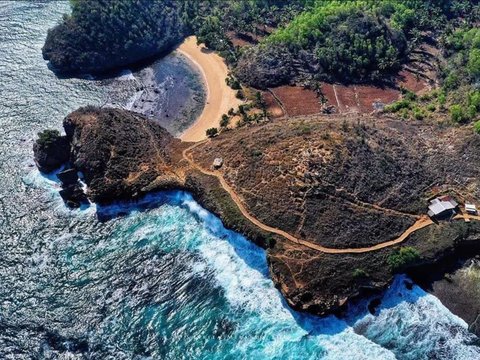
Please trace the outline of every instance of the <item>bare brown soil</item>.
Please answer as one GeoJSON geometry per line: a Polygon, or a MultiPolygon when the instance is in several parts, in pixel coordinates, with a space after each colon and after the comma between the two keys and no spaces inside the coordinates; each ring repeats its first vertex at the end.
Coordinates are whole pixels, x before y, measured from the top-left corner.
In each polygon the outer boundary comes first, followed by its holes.
{"type": "Polygon", "coordinates": [[[271,89],[271,92],[278,98],[286,112],[286,115],[291,116],[295,116],[317,114],[322,111],[322,107],[320,103],[320,99],[314,91],[300,87],[294,86],[281,86],[271,89]]]}
{"type": "Polygon", "coordinates": [[[417,94],[422,94],[432,89],[427,79],[412,72],[407,70],[402,70],[399,74],[397,81],[398,87],[404,88],[417,94]]]}
{"type": "Polygon", "coordinates": [[[267,111],[269,114],[272,119],[279,118],[285,116],[285,112],[281,105],[270,91],[263,91],[262,95],[267,107],[267,111]]]}

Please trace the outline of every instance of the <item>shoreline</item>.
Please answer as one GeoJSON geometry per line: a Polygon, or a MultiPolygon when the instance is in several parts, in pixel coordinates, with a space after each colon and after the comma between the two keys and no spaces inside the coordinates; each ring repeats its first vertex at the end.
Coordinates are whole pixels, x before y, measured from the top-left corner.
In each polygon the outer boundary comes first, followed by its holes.
{"type": "Polygon", "coordinates": [[[235,97],[235,91],[228,86],[225,81],[228,75],[228,68],[223,58],[213,51],[208,49],[203,45],[197,45],[197,40],[195,36],[189,36],[175,51],[182,55],[196,67],[202,76],[205,86],[206,100],[205,105],[200,115],[191,126],[186,129],[179,137],[183,142],[197,142],[206,139],[206,130],[213,127],[219,127],[220,120],[222,115],[227,113],[230,108],[236,108],[244,102],[235,97]]]}

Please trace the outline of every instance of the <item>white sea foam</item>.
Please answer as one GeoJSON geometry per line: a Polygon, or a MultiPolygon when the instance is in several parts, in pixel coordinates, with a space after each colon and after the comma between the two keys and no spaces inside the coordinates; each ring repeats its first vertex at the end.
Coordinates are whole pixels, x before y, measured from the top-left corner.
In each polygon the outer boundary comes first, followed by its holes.
{"type": "Polygon", "coordinates": [[[176,199],[201,221],[204,230],[200,235],[203,239],[198,249],[209,266],[213,267],[216,280],[224,290],[226,299],[236,311],[243,313],[245,317],[239,330],[242,334],[244,350],[252,355],[252,347],[259,347],[258,356],[290,358],[285,354],[297,354],[297,350],[302,350],[302,358],[347,359],[416,359],[431,356],[445,356],[452,359],[471,359],[480,357],[479,348],[467,345],[475,337],[468,332],[466,323],[446,309],[437,298],[425,292],[416,285],[409,291],[405,285],[405,277],[399,276],[385,294],[377,315],[372,315],[366,311],[366,300],[343,321],[333,316],[322,318],[300,314],[290,310],[268,277],[268,271],[264,252],[240,235],[225,229],[219,219],[204,209],[187,194],[179,192],[176,199]],[[261,341],[254,336],[262,336],[261,341]]]}
{"type": "MultiPolygon", "coordinates": [[[[49,174],[41,173],[37,168],[33,168],[22,178],[25,185],[42,190],[46,201],[50,202],[55,213],[61,215],[68,215],[75,216],[81,214],[91,216],[96,212],[96,204],[82,204],[79,209],[71,209],[67,208],[59,193],[61,189],[61,184],[57,177],[57,173],[63,170],[64,166],[49,174]]],[[[84,188],[86,188],[85,184],[81,182],[84,188]]]]}
{"type": "Polygon", "coordinates": [[[133,74],[131,70],[127,69],[120,72],[120,74],[114,79],[121,81],[130,81],[135,80],[135,76],[133,74]]]}
{"type": "Polygon", "coordinates": [[[203,238],[199,250],[206,262],[214,269],[217,282],[224,290],[225,296],[235,311],[243,314],[244,319],[239,330],[242,340],[236,349],[247,353],[252,356],[256,354],[258,358],[271,358],[279,357],[296,359],[300,351],[303,358],[319,359],[319,354],[323,354],[322,358],[329,359],[353,358],[358,359],[395,359],[394,354],[357,334],[344,322],[332,316],[324,319],[299,314],[290,310],[268,277],[268,270],[264,251],[257,247],[240,235],[225,229],[220,220],[205,210],[187,194],[182,194],[182,203],[202,221],[204,227],[203,238]]]}
{"type": "MultiPolygon", "coordinates": [[[[244,357],[260,359],[276,358],[297,359],[300,353],[302,359],[414,359],[432,357],[471,360],[479,357],[478,348],[465,344],[474,337],[467,331],[465,322],[449,312],[434,296],[427,294],[416,286],[411,290],[406,289],[403,277],[398,277],[389,290],[384,295],[377,315],[371,315],[365,310],[367,301],[358,305],[345,320],[332,316],[320,318],[294,312],[287,306],[269,278],[265,252],[240,235],[226,229],[218,218],[201,207],[189,194],[182,192],[171,192],[150,195],[135,204],[118,203],[107,208],[113,214],[127,211],[132,215],[121,221],[123,231],[129,232],[128,241],[133,245],[146,241],[150,244],[160,243],[163,250],[197,250],[204,261],[191,264],[191,271],[200,276],[211,276],[212,272],[217,283],[231,307],[232,319],[239,323],[234,332],[235,345],[230,350],[230,357],[239,358],[244,357]],[[161,206],[152,211],[140,212],[149,204],[161,206]]],[[[54,180],[33,171],[28,181],[39,186],[53,187],[51,191],[56,193],[54,180]]],[[[41,258],[31,259],[39,266],[44,266],[41,258]]],[[[218,354],[218,358],[224,358],[226,354],[218,354]]]]}

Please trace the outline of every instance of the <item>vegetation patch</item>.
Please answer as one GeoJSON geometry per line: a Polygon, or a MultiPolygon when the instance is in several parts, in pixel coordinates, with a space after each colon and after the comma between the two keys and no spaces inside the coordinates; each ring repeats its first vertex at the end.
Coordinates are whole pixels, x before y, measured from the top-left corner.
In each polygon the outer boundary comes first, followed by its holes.
{"type": "Polygon", "coordinates": [[[393,271],[398,271],[403,269],[408,266],[413,264],[420,259],[420,254],[415,248],[411,247],[401,247],[399,250],[392,254],[388,257],[387,261],[389,265],[393,271]]]}
{"type": "Polygon", "coordinates": [[[35,142],[41,147],[39,148],[45,149],[50,147],[58,141],[61,137],[60,132],[57,130],[54,130],[48,129],[38,133],[38,138],[35,142]]]}

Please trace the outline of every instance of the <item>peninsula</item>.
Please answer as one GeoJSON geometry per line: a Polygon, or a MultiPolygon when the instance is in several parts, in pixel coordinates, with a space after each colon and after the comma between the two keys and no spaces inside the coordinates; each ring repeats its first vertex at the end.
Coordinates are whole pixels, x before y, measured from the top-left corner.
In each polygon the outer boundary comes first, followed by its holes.
{"type": "Polygon", "coordinates": [[[449,222],[432,222],[426,215],[428,200],[439,189],[467,202],[479,195],[479,170],[470,159],[480,160],[480,137],[465,129],[439,129],[418,123],[407,124],[401,120],[365,118],[360,124],[355,117],[338,119],[327,116],[299,119],[288,119],[225,133],[213,139],[191,145],[174,138],[154,122],[134,113],[122,110],[86,107],[71,114],[64,119],[65,141],[71,144],[67,156],[72,167],[83,174],[88,187],[87,195],[93,202],[106,203],[120,199],[136,199],[151,191],[178,189],[190,191],[200,203],[220,217],[228,227],[241,232],[267,250],[272,278],[293,308],[322,315],[339,309],[363,291],[384,288],[396,272],[435,263],[466,248],[476,252],[480,246],[480,217],[461,215],[449,222]],[[223,157],[223,166],[215,171],[212,167],[214,158],[223,157]],[[450,143],[448,150],[444,150],[445,141],[459,139],[450,143]],[[466,194],[465,188],[476,189],[466,194]]]}

